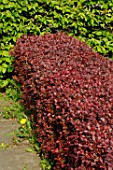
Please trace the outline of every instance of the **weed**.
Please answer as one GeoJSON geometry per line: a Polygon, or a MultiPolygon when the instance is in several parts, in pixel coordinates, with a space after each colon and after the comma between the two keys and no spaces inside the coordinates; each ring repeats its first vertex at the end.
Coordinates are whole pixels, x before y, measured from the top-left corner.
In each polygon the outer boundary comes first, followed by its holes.
{"type": "Polygon", "coordinates": [[[11,145],[9,144],[5,144],[3,141],[0,145],[0,150],[2,150],[7,148],[11,145]]]}
{"type": "Polygon", "coordinates": [[[23,169],[23,170],[27,170],[27,164],[26,164],[23,169]]]}

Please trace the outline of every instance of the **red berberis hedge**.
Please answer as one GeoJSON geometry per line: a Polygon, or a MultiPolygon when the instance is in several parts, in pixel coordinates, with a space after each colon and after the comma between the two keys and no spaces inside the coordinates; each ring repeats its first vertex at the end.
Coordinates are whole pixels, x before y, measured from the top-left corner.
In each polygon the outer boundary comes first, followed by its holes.
{"type": "Polygon", "coordinates": [[[21,85],[23,95],[24,103],[27,109],[34,109],[34,124],[36,131],[37,139],[41,144],[42,151],[46,153],[45,156],[51,158],[54,162],[53,169],[58,170],[62,169],[65,170],[113,170],[113,61],[104,57],[93,51],[91,47],[88,47],[86,43],[81,42],[72,37],[61,32],[54,34],[47,34],[43,36],[24,36],[18,40],[14,49],[13,54],[15,57],[15,78],[21,85]]]}

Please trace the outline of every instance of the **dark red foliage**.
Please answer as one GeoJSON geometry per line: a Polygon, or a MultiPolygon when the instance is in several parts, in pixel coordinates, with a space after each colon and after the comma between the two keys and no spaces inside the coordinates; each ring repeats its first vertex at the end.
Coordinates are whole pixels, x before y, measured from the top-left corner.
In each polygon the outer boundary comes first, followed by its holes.
{"type": "Polygon", "coordinates": [[[24,36],[18,40],[14,49],[13,54],[15,57],[15,78],[21,85],[23,94],[24,104],[27,109],[33,109],[34,123],[38,141],[41,142],[41,148],[43,152],[47,152],[45,156],[50,158],[55,161],[53,168],[55,170],[112,170],[113,168],[113,61],[104,57],[93,51],[91,47],[88,47],[86,43],[81,42],[72,37],[60,32],[55,34],[47,34],[43,36],[24,36]]]}

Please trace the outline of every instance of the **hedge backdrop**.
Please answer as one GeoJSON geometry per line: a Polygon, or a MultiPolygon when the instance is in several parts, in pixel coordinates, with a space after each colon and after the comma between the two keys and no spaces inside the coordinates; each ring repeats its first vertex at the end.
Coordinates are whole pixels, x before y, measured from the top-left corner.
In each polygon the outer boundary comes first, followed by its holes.
{"type": "Polygon", "coordinates": [[[73,36],[83,41],[86,41],[90,46],[94,48],[94,50],[105,56],[113,59],[113,4],[113,0],[88,0],[90,1],[84,0],[51,0],[21,0],[0,0],[0,87],[5,87],[10,82],[11,74],[13,70],[12,63],[13,57],[9,55],[9,52],[13,47],[17,39],[24,34],[33,34],[40,35],[44,34],[48,32],[54,33],[58,31],[64,31],[73,36]]]}

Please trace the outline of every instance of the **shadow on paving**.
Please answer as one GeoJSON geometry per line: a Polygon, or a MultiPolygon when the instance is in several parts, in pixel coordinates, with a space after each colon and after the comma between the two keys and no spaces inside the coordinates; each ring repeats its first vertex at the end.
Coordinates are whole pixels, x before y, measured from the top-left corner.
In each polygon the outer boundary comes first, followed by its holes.
{"type": "MultiPolygon", "coordinates": [[[[0,170],[36,170],[41,170],[40,165],[40,159],[36,153],[34,152],[28,152],[25,150],[32,146],[29,144],[29,141],[25,140],[22,142],[17,143],[19,144],[14,143],[14,133],[16,129],[20,126],[17,122],[16,120],[10,119],[5,119],[0,116],[0,170]]],[[[1,103],[0,101],[0,105],[1,107],[1,103]]]]}

